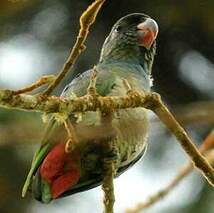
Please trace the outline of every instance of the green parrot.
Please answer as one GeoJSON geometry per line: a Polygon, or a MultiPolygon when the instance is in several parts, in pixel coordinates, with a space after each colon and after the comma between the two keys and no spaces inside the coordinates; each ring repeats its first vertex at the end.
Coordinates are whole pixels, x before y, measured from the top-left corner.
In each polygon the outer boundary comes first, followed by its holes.
{"type": "MultiPolygon", "coordinates": [[[[39,149],[35,154],[30,171],[24,186],[22,195],[24,196],[29,188],[35,198],[44,203],[48,203],[52,200],[90,189],[101,184],[103,179],[103,160],[108,154],[105,153],[106,144],[111,143],[116,147],[116,154],[111,158],[116,158],[116,176],[118,176],[141,158],[145,151],[149,124],[147,114],[147,110],[141,107],[137,108],[121,109],[113,113],[104,115],[99,112],[88,112],[82,113],[81,117],[74,114],[69,115],[69,119],[73,127],[77,141],[75,148],[69,154],[65,150],[65,145],[68,138],[64,126],[58,122],[53,118],[49,121],[39,149]]],[[[138,13],[134,13],[126,16],[117,21],[105,41],[102,48],[99,61],[96,66],[97,74],[96,88],[98,93],[102,96],[122,96],[127,94],[127,89],[124,83],[124,78],[133,89],[137,90],[142,94],[150,91],[151,83],[151,71],[156,48],[156,39],[158,32],[158,25],[154,20],[145,14],[138,13]]],[[[66,86],[61,96],[66,98],[74,96],[79,97],[86,94],[90,79],[93,70],[91,69],[73,79],[70,84],[66,86]]]]}

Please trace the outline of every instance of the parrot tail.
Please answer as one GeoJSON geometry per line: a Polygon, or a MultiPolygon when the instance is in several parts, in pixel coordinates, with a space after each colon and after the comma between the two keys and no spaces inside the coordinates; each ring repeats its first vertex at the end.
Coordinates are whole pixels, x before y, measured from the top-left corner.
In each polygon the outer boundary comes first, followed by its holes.
{"type": "Polygon", "coordinates": [[[33,180],[32,189],[34,197],[38,200],[42,202],[47,203],[53,199],[57,198],[76,184],[77,184],[80,178],[80,159],[76,150],[70,153],[65,152],[65,143],[60,143],[55,145],[47,155],[38,170],[33,180]]]}

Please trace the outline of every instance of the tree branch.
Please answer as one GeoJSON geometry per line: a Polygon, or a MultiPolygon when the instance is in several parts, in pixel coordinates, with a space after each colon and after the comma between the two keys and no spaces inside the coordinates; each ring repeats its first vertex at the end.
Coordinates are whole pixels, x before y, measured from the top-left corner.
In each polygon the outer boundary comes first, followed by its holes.
{"type": "Polygon", "coordinates": [[[187,125],[190,124],[214,124],[214,101],[210,100],[211,101],[204,101],[186,104],[186,105],[179,106],[175,106],[175,108],[173,108],[173,115],[175,112],[176,118],[176,119],[182,123],[187,125]]]}
{"type": "Polygon", "coordinates": [[[150,107],[150,108],[168,128],[176,137],[178,141],[182,147],[189,156],[194,164],[194,166],[200,170],[206,178],[211,185],[214,186],[214,169],[210,166],[205,157],[202,156],[196,147],[192,142],[190,138],[185,131],[179,124],[161,100],[159,95],[155,94],[154,96],[153,94],[153,101],[154,105],[150,107]]]}
{"type": "MultiPolygon", "coordinates": [[[[113,181],[117,170],[118,164],[118,150],[113,141],[109,142],[103,145],[106,147],[104,148],[105,152],[105,156],[103,162],[103,171],[104,173],[102,185],[102,189],[104,193],[104,197],[103,201],[104,205],[104,213],[113,213],[114,211],[113,207],[114,207],[115,198],[114,191],[114,186],[113,181]]],[[[109,118],[108,122],[112,122],[111,118],[110,120],[109,118]]]]}
{"type": "MultiPolygon", "coordinates": [[[[214,101],[210,100],[208,101],[202,101],[185,104],[172,106],[171,109],[171,110],[176,118],[177,121],[183,125],[190,125],[194,124],[199,125],[210,125],[214,124],[214,101]]],[[[156,118],[151,119],[151,122],[155,123],[160,121],[156,118]]]]}
{"type": "Polygon", "coordinates": [[[103,201],[104,205],[104,213],[114,213],[113,208],[115,200],[114,191],[114,186],[113,182],[115,171],[114,162],[112,161],[108,161],[110,162],[104,162],[104,168],[105,172],[104,173],[104,177],[102,187],[102,189],[104,193],[104,197],[103,201]]]}
{"type": "Polygon", "coordinates": [[[74,112],[78,112],[95,111],[98,109],[105,114],[114,111],[121,109],[127,108],[142,107],[152,110],[176,137],[183,148],[194,164],[207,179],[212,186],[214,185],[214,171],[205,158],[202,156],[185,131],[179,124],[163,103],[160,97],[157,93],[151,93],[144,95],[139,94],[137,91],[131,91],[125,96],[120,97],[118,96],[113,97],[108,96],[104,97],[97,95],[98,96],[90,95],[86,95],[82,97],[70,99],[66,99],[55,97],[48,97],[45,100],[41,101],[39,96],[21,95],[13,96],[13,92],[6,90],[0,90],[0,106],[33,111],[40,111],[48,113],[62,113],[68,115],[74,112]]]}
{"type": "Polygon", "coordinates": [[[71,153],[69,152],[73,151],[75,146],[78,142],[75,132],[74,128],[70,120],[68,118],[65,122],[64,120],[64,125],[68,135],[68,140],[66,141],[65,148],[65,152],[67,153],[71,153]]]}
{"type": "Polygon", "coordinates": [[[49,84],[54,81],[56,77],[53,75],[49,75],[45,76],[42,76],[41,78],[31,85],[21,89],[17,90],[12,93],[15,95],[17,95],[25,93],[30,92],[46,84],[49,84]]]}
{"type": "Polygon", "coordinates": [[[15,109],[27,111],[33,111],[47,113],[64,113],[69,114],[73,112],[78,112],[95,111],[98,109],[105,112],[114,111],[119,109],[137,107],[144,106],[142,107],[147,107],[150,105],[149,100],[151,95],[145,96],[138,93],[129,93],[128,95],[119,97],[120,96],[108,96],[104,97],[100,96],[96,96],[88,94],[84,96],[77,98],[66,98],[51,96],[47,97],[45,100],[41,101],[40,96],[36,95],[30,95],[22,94],[14,96],[13,91],[9,90],[0,90],[0,107],[12,109],[15,109]]]}

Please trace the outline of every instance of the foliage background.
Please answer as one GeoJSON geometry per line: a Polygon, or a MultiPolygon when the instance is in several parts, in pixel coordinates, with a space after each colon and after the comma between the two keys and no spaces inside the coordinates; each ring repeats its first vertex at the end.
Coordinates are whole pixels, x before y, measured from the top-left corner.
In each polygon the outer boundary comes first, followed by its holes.
{"type": "MultiPolygon", "coordinates": [[[[186,116],[182,111],[188,103],[213,100],[214,94],[214,53],[213,49],[214,39],[214,27],[213,23],[214,17],[214,0],[163,1],[159,0],[154,1],[144,0],[116,0],[106,2],[88,38],[87,49],[83,54],[76,65],[74,74],[67,77],[57,92],[58,95],[62,89],[77,73],[82,72],[93,66],[97,62],[102,44],[111,27],[117,19],[131,12],[145,12],[157,20],[160,30],[158,41],[158,49],[153,70],[154,84],[153,90],[159,92],[169,107],[176,110],[178,116],[182,118],[186,116]]],[[[73,43],[79,27],[78,20],[81,13],[91,1],[83,0],[0,0],[0,87],[15,89],[31,83],[44,74],[55,73],[62,65],[73,43]]],[[[39,114],[5,110],[0,109],[0,212],[3,213],[72,212],[84,213],[93,208],[93,212],[101,212],[102,204],[102,195],[100,187],[95,189],[53,202],[49,205],[43,205],[33,200],[30,195],[25,199],[21,199],[21,189],[34,152],[42,135],[44,125],[41,120],[39,114]]],[[[186,157],[181,149],[174,139],[151,114],[151,131],[149,141],[149,146],[146,156],[136,165],[116,180],[116,212],[124,212],[125,207],[132,207],[137,201],[141,201],[162,187],[175,175],[177,170],[185,162],[186,157]]],[[[214,209],[213,201],[214,197],[212,190],[196,172],[190,176],[185,181],[163,201],[145,212],[152,213],[213,213],[214,209]]],[[[184,123],[186,129],[199,145],[213,126],[213,120],[203,123],[196,117],[195,121],[184,123]]],[[[199,110],[193,105],[187,115],[199,110]]]]}

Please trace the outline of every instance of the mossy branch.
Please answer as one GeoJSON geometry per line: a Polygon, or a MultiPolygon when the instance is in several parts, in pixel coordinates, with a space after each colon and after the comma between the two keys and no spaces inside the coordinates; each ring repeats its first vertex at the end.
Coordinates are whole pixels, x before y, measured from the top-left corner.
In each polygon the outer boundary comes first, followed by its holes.
{"type": "Polygon", "coordinates": [[[103,201],[104,205],[104,213],[112,213],[114,212],[113,208],[115,200],[114,191],[114,186],[113,182],[114,176],[114,166],[112,162],[111,162],[107,165],[106,166],[106,173],[104,173],[104,178],[102,186],[103,192],[104,190],[104,197],[103,201]]]}
{"type": "MultiPolygon", "coordinates": [[[[115,198],[114,191],[114,186],[113,181],[117,171],[118,165],[118,154],[119,156],[118,150],[115,144],[114,145],[114,141],[112,141],[109,143],[104,144],[105,148],[105,152],[103,162],[103,176],[102,189],[104,193],[103,204],[104,202],[104,209],[103,213],[113,213],[114,211],[113,207],[114,207],[115,198]]],[[[108,122],[111,122],[111,119],[108,119],[108,122]]]]}
{"type": "Polygon", "coordinates": [[[23,94],[17,95],[13,95],[14,91],[8,90],[0,90],[0,107],[12,109],[24,110],[27,111],[33,111],[45,113],[59,113],[68,114],[76,112],[97,111],[95,110],[99,109],[103,112],[107,112],[114,111],[120,109],[136,107],[147,107],[151,104],[150,101],[152,94],[148,94],[147,96],[141,95],[137,92],[130,93],[125,96],[106,96],[106,97],[88,94],[84,96],[76,98],[72,97],[73,98],[66,98],[53,96],[49,96],[45,99],[41,101],[40,96],[36,95],[29,95],[23,94]]]}
{"type": "Polygon", "coordinates": [[[187,154],[191,159],[195,167],[199,169],[200,171],[212,186],[214,186],[214,170],[206,159],[206,158],[201,155],[199,151],[190,138],[186,132],[180,125],[164,104],[161,99],[159,95],[155,94],[153,100],[154,105],[152,106],[151,104],[150,108],[159,118],[168,128],[175,136],[182,147],[187,154]]]}
{"type": "Polygon", "coordinates": [[[34,83],[29,86],[23,88],[15,91],[14,90],[13,95],[17,95],[25,93],[31,92],[36,89],[46,84],[49,84],[53,82],[56,78],[54,75],[46,75],[48,76],[43,76],[34,83]]]}

